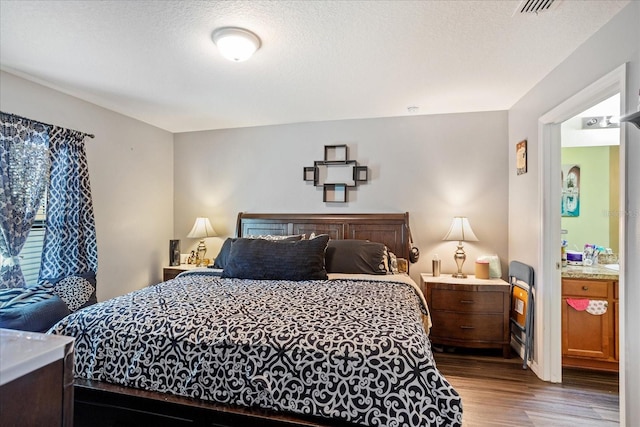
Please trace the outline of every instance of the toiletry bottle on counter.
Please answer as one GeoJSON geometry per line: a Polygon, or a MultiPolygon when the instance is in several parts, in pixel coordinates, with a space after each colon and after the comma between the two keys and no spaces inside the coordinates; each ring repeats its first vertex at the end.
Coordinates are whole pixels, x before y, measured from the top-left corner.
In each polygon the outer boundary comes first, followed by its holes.
{"type": "Polygon", "coordinates": [[[588,266],[592,266],[594,263],[594,256],[597,256],[595,248],[596,248],[596,246],[592,244],[585,244],[584,250],[583,253],[583,265],[588,266]]]}
{"type": "Polygon", "coordinates": [[[599,259],[599,255],[602,253],[604,253],[605,249],[604,247],[597,245],[594,246],[594,251],[592,257],[592,265],[594,266],[598,265],[599,259]]]}
{"type": "Polygon", "coordinates": [[[437,277],[440,276],[441,262],[441,261],[436,253],[432,261],[432,273],[433,277],[437,277]]]}
{"type": "Polygon", "coordinates": [[[568,244],[567,240],[562,240],[561,243],[561,257],[562,267],[566,267],[567,265],[567,252],[566,252],[568,244]]]}

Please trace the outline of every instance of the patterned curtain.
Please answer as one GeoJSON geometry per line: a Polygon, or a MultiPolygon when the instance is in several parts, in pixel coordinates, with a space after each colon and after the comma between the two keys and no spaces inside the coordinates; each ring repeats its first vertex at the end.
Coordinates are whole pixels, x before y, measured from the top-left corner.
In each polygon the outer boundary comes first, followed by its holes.
{"type": "Polygon", "coordinates": [[[46,187],[49,175],[49,128],[44,124],[0,112],[0,254],[2,258],[0,269],[0,289],[22,287],[26,285],[19,263],[18,255],[23,247],[32,225],[46,187]]]}
{"type": "Polygon", "coordinates": [[[87,159],[83,141],[86,134],[76,131],[55,126],[50,132],[50,149],[51,165],[46,218],[46,228],[39,282],[55,284],[58,289],[69,288],[77,305],[84,305],[85,302],[94,303],[96,299],[95,293],[97,264],[97,247],[87,159]]]}

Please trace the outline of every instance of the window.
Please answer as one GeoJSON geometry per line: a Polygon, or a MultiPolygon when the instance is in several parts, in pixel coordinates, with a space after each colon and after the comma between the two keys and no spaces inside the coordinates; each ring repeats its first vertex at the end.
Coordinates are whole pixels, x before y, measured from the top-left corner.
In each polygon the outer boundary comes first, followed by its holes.
{"type": "MultiPolygon", "coordinates": [[[[46,207],[47,195],[45,193],[33,224],[24,246],[19,255],[20,264],[25,280],[27,286],[37,285],[41,261],[41,257],[43,246],[46,227],[46,207]]],[[[0,263],[3,257],[0,254],[0,263]]]]}

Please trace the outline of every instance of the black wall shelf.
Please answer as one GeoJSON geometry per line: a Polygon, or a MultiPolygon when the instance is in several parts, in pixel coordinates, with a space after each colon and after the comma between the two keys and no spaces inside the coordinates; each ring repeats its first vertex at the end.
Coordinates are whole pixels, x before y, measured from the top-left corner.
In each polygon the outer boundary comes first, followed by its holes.
{"type": "Polygon", "coordinates": [[[324,147],[324,160],[320,161],[314,161],[314,166],[306,167],[303,168],[303,181],[312,182],[315,187],[323,187],[323,202],[329,202],[346,203],[348,200],[347,196],[349,188],[355,188],[358,184],[368,182],[368,166],[360,166],[356,160],[349,160],[347,145],[343,144],[341,145],[328,145],[324,147]]]}

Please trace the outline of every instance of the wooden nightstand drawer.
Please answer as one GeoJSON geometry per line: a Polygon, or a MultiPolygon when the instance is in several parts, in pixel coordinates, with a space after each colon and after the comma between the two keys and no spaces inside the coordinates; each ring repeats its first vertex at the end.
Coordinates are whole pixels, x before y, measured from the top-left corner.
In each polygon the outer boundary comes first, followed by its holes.
{"type": "Polygon", "coordinates": [[[433,289],[431,297],[431,308],[435,311],[442,310],[474,313],[498,313],[502,314],[504,304],[503,299],[505,294],[501,292],[479,292],[437,289],[433,289]]]}
{"type": "Polygon", "coordinates": [[[493,342],[503,342],[504,318],[503,313],[495,314],[466,314],[438,311],[434,311],[432,314],[433,327],[431,331],[432,338],[439,337],[449,339],[493,342]]]}

